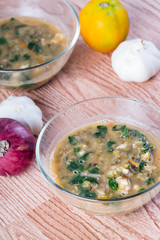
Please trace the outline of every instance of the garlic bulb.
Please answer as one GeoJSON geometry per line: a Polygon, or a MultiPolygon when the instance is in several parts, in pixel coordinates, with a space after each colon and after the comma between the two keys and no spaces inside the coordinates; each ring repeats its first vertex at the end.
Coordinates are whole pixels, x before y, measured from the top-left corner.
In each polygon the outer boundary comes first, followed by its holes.
{"type": "Polygon", "coordinates": [[[8,98],[0,103],[0,118],[9,118],[14,119],[20,122],[30,128],[31,132],[35,135],[38,135],[43,126],[42,117],[42,113],[39,107],[29,98],[25,96],[15,97],[17,96],[9,96],[8,98]]]}
{"type": "Polygon", "coordinates": [[[159,72],[160,68],[160,52],[157,48],[152,42],[140,39],[132,39],[134,40],[130,40],[122,42],[113,53],[111,59],[112,63],[112,67],[113,69],[122,80],[132,82],[143,82],[148,80],[153,76],[159,72]]]}

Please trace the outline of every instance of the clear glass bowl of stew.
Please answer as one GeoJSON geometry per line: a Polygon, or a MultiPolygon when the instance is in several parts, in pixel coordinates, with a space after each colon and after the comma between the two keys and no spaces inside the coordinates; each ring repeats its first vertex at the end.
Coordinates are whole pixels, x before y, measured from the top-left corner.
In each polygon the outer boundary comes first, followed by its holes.
{"type": "MultiPolygon", "coordinates": [[[[76,129],[95,123],[100,124],[113,122],[120,124],[126,124],[130,126],[134,126],[141,130],[146,131],[156,138],[156,147],[160,149],[160,128],[159,123],[160,111],[149,105],[132,99],[113,97],[102,97],[87,100],[74,104],[54,115],[46,124],[39,135],[36,148],[36,158],[40,169],[47,180],[51,183],[51,187],[55,188],[62,200],[66,201],[76,207],[97,215],[107,215],[112,216],[118,214],[123,214],[137,209],[145,204],[157,195],[160,190],[160,174],[156,175],[157,180],[154,184],[150,185],[144,190],[128,196],[124,196],[113,198],[100,199],[81,196],[67,190],[56,182],[53,172],[53,156],[56,148],[60,141],[66,136],[67,136],[76,129]]],[[[61,173],[61,168],[58,172],[61,173]]],[[[153,144],[154,146],[154,139],[153,144]]]]}
{"type": "MultiPolygon", "coordinates": [[[[34,57],[32,58],[37,57],[32,47],[33,51],[23,55],[18,58],[19,55],[15,51],[15,55],[11,58],[7,68],[0,63],[0,87],[12,90],[25,89],[23,90],[29,89],[30,90],[38,87],[44,84],[49,81],[52,77],[58,73],[66,63],[70,56],[74,48],[79,35],[80,30],[80,26],[78,17],[75,11],[71,5],[67,1],[63,0],[59,0],[51,1],[53,0],[41,1],[32,0],[26,1],[12,1],[0,1],[0,21],[4,19],[16,20],[20,17],[28,18],[39,19],[44,21],[55,26],[61,31],[65,38],[67,43],[65,48],[60,52],[56,55],[45,61],[37,61],[36,65],[34,66],[31,65],[26,67],[22,67],[15,69],[12,68],[12,64],[16,61],[23,57],[23,58],[27,59],[28,55],[34,57]],[[35,55],[32,56],[32,52],[35,55]]],[[[26,24],[26,21],[25,24],[20,24],[15,27],[17,27],[15,33],[19,35],[18,30],[23,30],[26,24]]],[[[2,42],[1,40],[0,49],[1,53],[6,44],[4,44],[4,38],[0,35],[2,42]]],[[[1,31],[7,33],[7,29],[4,23],[3,27],[1,24],[1,31]]],[[[26,48],[26,52],[28,51],[27,46],[23,43],[16,47],[26,48]]],[[[34,36],[30,35],[32,44],[34,40],[34,36]]],[[[6,42],[9,42],[8,38],[6,42]]]]}

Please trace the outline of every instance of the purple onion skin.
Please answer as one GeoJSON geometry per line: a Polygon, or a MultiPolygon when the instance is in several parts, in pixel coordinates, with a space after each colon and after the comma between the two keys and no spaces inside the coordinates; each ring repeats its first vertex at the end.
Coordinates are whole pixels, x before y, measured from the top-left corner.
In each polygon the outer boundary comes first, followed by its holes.
{"type": "Polygon", "coordinates": [[[15,120],[7,118],[0,118],[0,141],[5,140],[9,141],[9,148],[5,154],[1,157],[0,158],[0,175],[2,176],[6,176],[10,175],[11,176],[20,174],[26,170],[32,163],[34,159],[35,155],[36,140],[28,128],[19,122],[15,120]]]}

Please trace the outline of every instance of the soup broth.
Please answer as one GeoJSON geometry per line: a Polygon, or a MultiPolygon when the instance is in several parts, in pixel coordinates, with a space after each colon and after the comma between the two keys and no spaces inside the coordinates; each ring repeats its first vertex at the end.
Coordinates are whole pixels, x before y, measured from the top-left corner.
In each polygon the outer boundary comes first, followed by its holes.
{"type": "Polygon", "coordinates": [[[135,194],[150,187],[160,180],[160,145],[157,139],[149,133],[139,128],[123,124],[107,123],[109,124],[94,124],[77,129],[61,140],[54,152],[54,156],[52,162],[52,170],[57,184],[72,193],[83,196],[93,198],[104,199],[119,198],[135,194]]]}
{"type": "Polygon", "coordinates": [[[2,20],[0,22],[0,69],[22,69],[32,67],[40,64],[52,59],[61,53],[66,49],[67,45],[67,41],[64,35],[59,28],[52,24],[40,19],[27,17],[16,17],[18,18],[13,18],[2,20]]]}

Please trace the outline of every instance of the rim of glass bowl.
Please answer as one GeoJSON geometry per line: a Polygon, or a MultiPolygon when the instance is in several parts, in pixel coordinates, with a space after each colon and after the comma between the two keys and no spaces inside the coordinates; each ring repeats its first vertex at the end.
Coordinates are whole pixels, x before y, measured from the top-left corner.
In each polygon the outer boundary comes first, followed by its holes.
{"type": "Polygon", "coordinates": [[[77,105],[81,104],[85,102],[88,102],[96,100],[105,99],[109,99],[122,100],[134,102],[144,105],[160,114],[160,110],[156,109],[155,107],[145,103],[138,100],[133,99],[129,98],[121,97],[96,97],[98,98],[93,98],[84,100],[73,104],[60,111],[56,114],[46,123],[41,131],[37,140],[36,149],[36,159],[39,167],[41,171],[48,181],[56,187],[66,193],[72,196],[86,201],[99,202],[104,202],[121,201],[134,198],[141,195],[146,194],[144,193],[148,192],[153,189],[160,184],[160,181],[159,181],[152,186],[148,188],[143,191],[136,194],[120,198],[112,199],[94,199],[87,197],[82,196],[72,193],[60,186],[52,180],[44,170],[41,164],[39,151],[39,147],[42,136],[46,129],[53,120],[57,118],[56,117],[63,113],[67,110],[77,105]]]}
{"type": "Polygon", "coordinates": [[[78,16],[75,10],[72,6],[73,5],[69,4],[66,0],[60,0],[69,7],[72,11],[76,18],[76,30],[74,36],[72,40],[66,49],[61,53],[55,57],[45,62],[35,66],[27,68],[19,69],[3,69],[5,70],[1,69],[0,71],[1,73],[12,72],[22,72],[28,70],[29,70],[43,66],[56,60],[62,56],[70,50],[75,44],[79,36],[80,30],[80,24],[78,16]]]}

